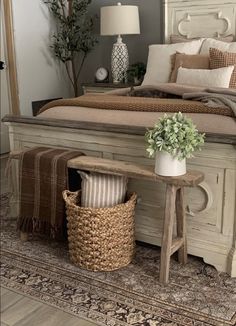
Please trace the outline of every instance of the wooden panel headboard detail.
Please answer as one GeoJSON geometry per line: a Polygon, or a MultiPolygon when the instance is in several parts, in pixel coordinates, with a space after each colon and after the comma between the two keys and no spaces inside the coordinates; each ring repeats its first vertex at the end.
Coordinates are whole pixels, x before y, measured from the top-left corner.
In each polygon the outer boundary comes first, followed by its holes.
{"type": "Polygon", "coordinates": [[[231,34],[236,35],[236,0],[163,0],[164,16],[164,37],[165,43],[169,43],[169,37],[171,34],[180,35],[186,38],[199,37],[221,37],[231,34]]]}

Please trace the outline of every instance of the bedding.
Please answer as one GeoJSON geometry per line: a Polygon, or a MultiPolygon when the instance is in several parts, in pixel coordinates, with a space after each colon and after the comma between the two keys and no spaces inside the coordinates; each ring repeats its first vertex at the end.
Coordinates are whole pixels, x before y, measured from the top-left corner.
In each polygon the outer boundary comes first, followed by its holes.
{"type": "Polygon", "coordinates": [[[174,94],[168,94],[160,91],[160,90],[150,87],[145,87],[145,89],[138,90],[133,88],[131,88],[129,92],[128,91],[127,96],[135,97],[139,97],[156,98],[179,98],[179,96],[174,94]]]}
{"type": "Polygon", "coordinates": [[[231,76],[229,88],[236,88],[236,53],[226,52],[228,51],[221,51],[217,49],[213,48],[210,48],[209,52],[210,66],[211,69],[215,69],[229,66],[234,65],[234,70],[231,76]]]}
{"type": "MultiPolygon", "coordinates": [[[[183,94],[189,93],[192,94],[206,91],[207,88],[167,83],[150,87],[144,86],[139,86],[132,89],[128,88],[111,91],[109,93],[96,95],[89,94],[73,99],[67,99],[54,101],[49,103],[41,109],[40,113],[36,119],[48,119],[71,120],[75,121],[107,124],[111,126],[115,125],[134,126],[147,128],[152,127],[161,116],[163,116],[163,112],[175,112],[179,109],[192,119],[200,132],[236,135],[236,121],[232,118],[233,114],[232,110],[221,103],[218,108],[214,107],[209,107],[205,104],[198,101],[188,101],[182,99],[183,94]],[[159,99],[155,98],[142,98],[142,93],[153,92],[155,97],[158,91],[162,94],[171,93],[179,98],[173,99],[163,98],[159,99]],[[126,96],[133,92],[131,97],[126,96]]],[[[230,95],[236,96],[236,91],[231,89],[230,95]]],[[[213,91],[221,91],[218,88],[213,91]]]]}
{"type": "MultiPolygon", "coordinates": [[[[184,93],[188,92],[190,93],[198,91],[207,91],[203,88],[199,87],[187,87],[169,83],[167,84],[159,84],[158,86],[154,86],[153,89],[158,91],[177,95],[179,95],[180,98],[149,98],[126,96],[123,95],[129,95],[130,89],[127,89],[122,92],[114,92],[101,95],[92,94],[88,94],[75,98],[52,101],[45,105],[40,111],[40,113],[54,106],[60,106],[65,105],[69,106],[92,107],[99,109],[108,110],[144,111],[155,112],[155,111],[164,112],[176,112],[180,111],[184,113],[208,113],[232,116],[234,115],[230,107],[216,107],[212,108],[199,101],[188,101],[181,98],[184,93]]],[[[143,86],[135,89],[146,91],[146,87],[143,86]]],[[[236,97],[236,91],[231,93],[231,95],[236,97]]],[[[230,67],[224,68],[229,69],[230,67]]]]}
{"type": "Polygon", "coordinates": [[[42,112],[50,107],[57,106],[77,106],[86,108],[89,107],[106,110],[121,110],[132,111],[161,112],[176,112],[180,111],[184,113],[209,113],[225,115],[232,116],[232,113],[230,109],[225,107],[219,107],[213,109],[205,105],[198,101],[189,101],[181,99],[174,99],[158,98],[128,97],[116,95],[108,95],[100,96],[89,94],[73,99],[61,100],[54,104],[51,102],[39,112],[42,112]]]}
{"type": "Polygon", "coordinates": [[[200,101],[207,104],[208,106],[215,107],[221,106],[230,107],[234,113],[235,118],[236,116],[236,95],[235,97],[236,92],[229,89],[211,88],[210,88],[203,92],[187,93],[183,94],[183,98],[186,99],[191,99],[195,100],[200,101]]]}
{"type": "Polygon", "coordinates": [[[217,87],[228,88],[230,83],[231,77],[234,70],[234,66],[230,65],[232,66],[215,69],[210,70],[206,69],[189,69],[181,67],[178,70],[177,78],[176,83],[179,84],[189,84],[194,86],[213,87],[217,87]]]}
{"type": "MultiPolygon", "coordinates": [[[[134,115],[134,111],[111,110],[107,110],[91,108],[86,108],[71,106],[56,106],[45,111],[36,117],[40,121],[45,120],[53,122],[56,121],[62,121],[62,128],[65,121],[78,121],[86,123],[103,124],[111,127],[115,125],[127,127],[134,126],[138,128],[151,128],[157,122],[159,118],[163,116],[163,112],[152,112],[136,111],[134,115]]],[[[199,131],[211,134],[228,135],[236,135],[236,122],[232,117],[205,113],[186,113],[186,116],[192,119],[199,131]]]]}

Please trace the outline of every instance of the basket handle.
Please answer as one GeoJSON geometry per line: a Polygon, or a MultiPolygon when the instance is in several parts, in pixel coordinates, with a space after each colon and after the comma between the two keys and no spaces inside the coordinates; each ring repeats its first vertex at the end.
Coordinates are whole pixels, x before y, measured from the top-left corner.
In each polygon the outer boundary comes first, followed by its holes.
{"type": "Polygon", "coordinates": [[[65,200],[65,202],[70,195],[71,193],[69,190],[65,190],[62,192],[63,198],[65,200]]]}
{"type": "Polygon", "coordinates": [[[70,204],[74,204],[72,203],[71,202],[70,197],[77,195],[75,196],[77,196],[79,192],[80,191],[72,192],[68,190],[64,190],[62,193],[63,198],[65,202],[70,202],[70,204]]]}

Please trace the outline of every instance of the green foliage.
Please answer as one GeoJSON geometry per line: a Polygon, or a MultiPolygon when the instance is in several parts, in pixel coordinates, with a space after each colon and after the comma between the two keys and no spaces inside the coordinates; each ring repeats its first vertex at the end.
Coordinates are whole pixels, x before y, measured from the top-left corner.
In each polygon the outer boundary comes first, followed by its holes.
{"type": "Polygon", "coordinates": [[[139,80],[145,75],[146,71],[146,65],[144,63],[140,62],[137,62],[131,65],[130,66],[127,72],[128,72],[128,76],[132,78],[134,78],[134,77],[138,79],[139,80]]]}
{"type": "Polygon", "coordinates": [[[179,160],[186,158],[194,157],[192,153],[196,150],[200,150],[200,148],[204,143],[204,134],[200,134],[193,123],[192,120],[184,116],[180,112],[173,115],[174,116],[169,116],[165,114],[163,118],[160,118],[158,122],[155,124],[153,129],[149,129],[145,134],[145,138],[148,143],[147,151],[152,158],[157,151],[165,151],[174,156],[177,156],[179,160]]]}
{"type": "Polygon", "coordinates": [[[75,96],[77,96],[78,86],[78,79],[87,54],[91,51],[97,42],[97,40],[93,33],[93,19],[88,14],[88,7],[92,0],[43,0],[56,20],[57,32],[53,35],[51,47],[55,56],[62,62],[65,64],[68,76],[74,88],[75,96]]]}

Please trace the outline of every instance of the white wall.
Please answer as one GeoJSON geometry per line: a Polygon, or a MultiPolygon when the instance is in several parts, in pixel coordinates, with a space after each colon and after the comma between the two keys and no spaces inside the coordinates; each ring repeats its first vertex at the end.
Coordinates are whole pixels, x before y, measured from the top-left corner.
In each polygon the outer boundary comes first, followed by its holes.
{"type": "Polygon", "coordinates": [[[15,45],[17,68],[17,75],[19,91],[20,109],[22,115],[32,115],[32,109],[31,102],[34,101],[58,97],[69,97],[73,94],[63,66],[56,62],[51,53],[49,48],[50,42],[50,37],[53,32],[52,20],[49,15],[48,8],[43,2],[43,0],[12,0],[15,45]]]}

